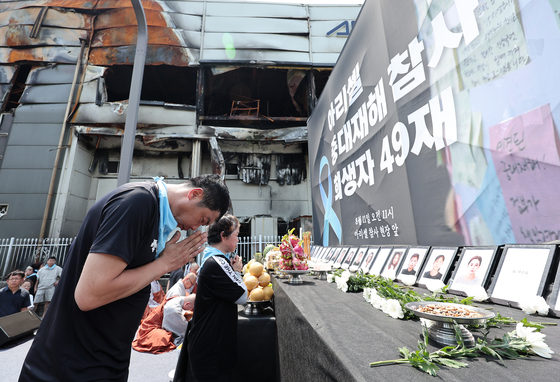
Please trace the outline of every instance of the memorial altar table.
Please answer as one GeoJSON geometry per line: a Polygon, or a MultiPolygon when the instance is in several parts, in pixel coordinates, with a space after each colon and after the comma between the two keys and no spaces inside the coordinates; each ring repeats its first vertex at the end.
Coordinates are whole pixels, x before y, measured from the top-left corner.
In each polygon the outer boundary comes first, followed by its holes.
{"type": "MultiPolygon", "coordinates": [[[[303,276],[303,284],[296,285],[290,284],[284,279],[273,278],[275,307],[281,380],[286,382],[303,381],[307,382],[316,381],[438,381],[551,381],[558,380],[560,373],[560,327],[547,325],[541,332],[546,335],[545,341],[554,352],[551,359],[545,359],[535,355],[517,360],[505,360],[503,365],[497,358],[485,357],[463,360],[468,363],[468,368],[454,369],[441,366],[435,378],[409,365],[390,365],[371,368],[368,363],[401,358],[397,348],[406,347],[411,351],[416,351],[418,341],[422,339],[422,327],[420,321],[394,319],[371,306],[363,297],[362,293],[345,293],[337,289],[336,284],[319,280],[312,276],[303,276]]],[[[493,312],[519,320],[525,319],[535,322],[560,323],[557,318],[525,314],[522,310],[488,303],[473,303],[477,307],[491,308],[493,312]]],[[[506,333],[515,330],[515,325],[504,325],[501,329],[492,328],[488,338],[501,337],[506,333]]],[[[434,351],[441,347],[430,345],[428,351],[434,351]]],[[[430,294],[428,290],[416,289],[420,293],[430,294]]],[[[473,332],[476,338],[480,334],[473,332]]]]}

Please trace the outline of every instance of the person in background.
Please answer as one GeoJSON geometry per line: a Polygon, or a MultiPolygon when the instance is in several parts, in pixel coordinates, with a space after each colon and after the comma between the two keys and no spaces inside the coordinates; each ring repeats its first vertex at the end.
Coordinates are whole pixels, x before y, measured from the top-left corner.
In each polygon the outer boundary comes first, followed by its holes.
{"type": "Polygon", "coordinates": [[[231,203],[227,187],[219,175],[200,175],[179,184],[165,184],[161,178],[150,181],[129,183],[118,187],[99,199],[88,211],[64,262],[64,271],[48,311],[41,324],[22,367],[18,382],[73,381],[96,381],[127,382],[132,343],[149,298],[151,281],[186,264],[203,251],[207,234],[196,230],[201,226],[210,224],[225,214],[231,203]],[[179,242],[181,234],[177,232],[169,239],[169,234],[176,228],[196,231],[187,238],[179,242]]]}
{"type": "Polygon", "coordinates": [[[172,299],[165,304],[163,312],[162,328],[167,331],[173,333],[174,338],[174,342],[177,346],[183,342],[186,332],[188,324],[191,320],[194,313],[196,294],[192,294],[182,298],[172,299]]]}
{"type": "Polygon", "coordinates": [[[165,293],[164,293],[158,278],[150,283],[150,287],[151,291],[150,292],[150,297],[142,318],[142,320],[148,317],[149,314],[160,304],[164,301],[165,297],[165,293]]]}
{"type": "Polygon", "coordinates": [[[32,267],[34,266],[28,266],[25,271],[25,280],[31,281],[30,282],[32,287],[28,290],[30,294],[34,296],[35,289],[35,285],[37,282],[37,270],[32,267]]]}
{"type": "MultiPolygon", "coordinates": [[[[20,288],[30,292],[30,291],[32,287],[32,280],[31,282],[28,278],[27,280],[24,280],[20,286],[20,288]]],[[[30,293],[29,292],[30,304],[27,308],[29,309],[33,309],[34,307],[33,295],[30,293]]]]}
{"type": "Polygon", "coordinates": [[[57,286],[62,273],[62,268],[56,265],[56,257],[52,256],[48,258],[46,266],[45,266],[38,271],[37,276],[38,281],[35,286],[35,293],[34,302],[36,306],[35,310],[40,303],[44,303],[43,317],[45,313],[46,313],[54,294],[55,288],[57,286]]]}
{"type": "Polygon", "coordinates": [[[11,315],[23,311],[27,310],[29,305],[31,305],[29,292],[20,288],[25,275],[23,271],[19,270],[16,270],[8,274],[7,281],[8,285],[0,290],[0,317],[11,315]]]}
{"type": "Polygon", "coordinates": [[[182,297],[190,294],[189,289],[191,292],[196,284],[197,276],[192,273],[188,273],[184,278],[180,280],[173,286],[169,290],[166,295],[166,299],[175,296],[180,296],[182,297]]]}
{"type": "Polygon", "coordinates": [[[141,324],[137,333],[136,339],[132,343],[132,348],[139,352],[145,352],[155,354],[165,353],[173,350],[183,342],[188,322],[192,317],[196,295],[182,296],[177,296],[168,298],[153,311],[141,324]]]}
{"type": "Polygon", "coordinates": [[[241,278],[242,262],[238,255],[230,259],[227,254],[233,253],[238,245],[239,222],[234,215],[226,215],[208,228],[208,247],[204,250],[203,257],[199,273],[199,279],[194,314],[187,335],[187,346],[182,347],[173,381],[188,381],[188,373],[192,374],[197,381],[231,381],[233,369],[237,363],[237,304],[244,304],[247,300],[247,289],[241,278]]]}

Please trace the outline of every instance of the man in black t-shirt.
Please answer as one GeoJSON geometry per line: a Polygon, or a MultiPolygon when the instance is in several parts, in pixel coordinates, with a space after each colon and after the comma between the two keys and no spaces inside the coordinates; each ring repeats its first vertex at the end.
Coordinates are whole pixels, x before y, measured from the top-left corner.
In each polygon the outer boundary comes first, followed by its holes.
{"type": "Polygon", "coordinates": [[[158,242],[166,239],[160,231],[161,217],[165,216],[182,230],[196,230],[199,226],[210,224],[225,213],[230,204],[229,191],[217,174],[193,178],[184,183],[166,185],[162,182],[129,183],[119,187],[97,201],[88,212],[72,245],[60,280],[50,305],[24,363],[19,382],[60,381],[127,381],[132,341],[149,298],[151,281],[186,264],[203,250],[206,234],[197,231],[184,240],[178,241],[181,235],[177,231],[157,257],[158,242]]]}

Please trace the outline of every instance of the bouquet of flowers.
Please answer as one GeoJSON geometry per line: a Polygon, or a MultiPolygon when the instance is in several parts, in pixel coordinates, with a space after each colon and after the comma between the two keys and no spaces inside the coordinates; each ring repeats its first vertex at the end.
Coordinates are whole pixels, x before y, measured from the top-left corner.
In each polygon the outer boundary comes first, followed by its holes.
{"type": "Polygon", "coordinates": [[[280,264],[280,269],[285,270],[307,270],[308,268],[306,257],[302,244],[302,240],[293,234],[294,229],[293,229],[283,236],[280,246],[281,255],[280,264]]]}

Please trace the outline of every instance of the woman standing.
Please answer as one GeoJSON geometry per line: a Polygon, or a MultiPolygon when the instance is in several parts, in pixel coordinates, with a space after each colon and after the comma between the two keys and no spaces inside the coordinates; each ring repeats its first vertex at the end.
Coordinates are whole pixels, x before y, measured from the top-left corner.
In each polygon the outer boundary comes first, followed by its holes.
{"type": "MultiPolygon", "coordinates": [[[[230,259],[227,254],[235,251],[238,241],[239,223],[236,217],[232,215],[226,215],[209,227],[208,234],[208,246],[204,251],[198,279],[198,286],[193,319],[189,324],[187,346],[190,372],[196,381],[232,381],[232,372],[237,362],[237,304],[244,304],[247,299],[247,289],[241,277],[242,262],[238,255],[230,259]]],[[[180,381],[182,377],[178,368],[174,381],[180,381]]],[[[185,358],[181,353],[179,363],[185,358]]]]}

